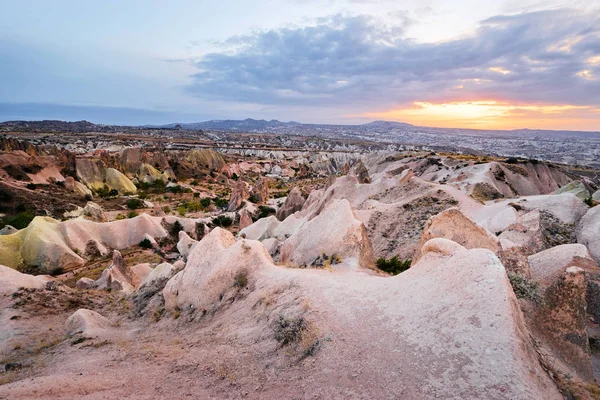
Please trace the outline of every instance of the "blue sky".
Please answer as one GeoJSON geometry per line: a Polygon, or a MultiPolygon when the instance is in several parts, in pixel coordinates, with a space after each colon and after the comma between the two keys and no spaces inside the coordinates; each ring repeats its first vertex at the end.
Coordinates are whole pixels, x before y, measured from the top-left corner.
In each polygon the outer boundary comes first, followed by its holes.
{"type": "Polygon", "coordinates": [[[422,125],[485,128],[543,128],[600,130],[600,3],[595,1],[524,0],[518,1],[443,0],[395,1],[380,0],[178,1],[12,1],[0,0],[0,119],[86,119],[99,123],[151,124],[232,118],[257,118],[335,123],[360,123],[375,119],[394,119],[422,125]]]}

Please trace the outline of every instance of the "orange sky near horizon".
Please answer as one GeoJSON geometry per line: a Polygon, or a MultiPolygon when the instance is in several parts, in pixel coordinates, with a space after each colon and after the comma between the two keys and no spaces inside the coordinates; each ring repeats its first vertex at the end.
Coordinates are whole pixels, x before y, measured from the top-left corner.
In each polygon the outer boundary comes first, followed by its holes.
{"type": "Polygon", "coordinates": [[[397,121],[422,126],[452,128],[506,130],[526,128],[533,129],[566,130],[600,131],[600,108],[593,106],[579,106],[566,104],[550,105],[514,104],[492,100],[478,100],[441,103],[423,102],[414,102],[411,106],[383,111],[368,112],[348,117],[355,117],[397,121]]]}

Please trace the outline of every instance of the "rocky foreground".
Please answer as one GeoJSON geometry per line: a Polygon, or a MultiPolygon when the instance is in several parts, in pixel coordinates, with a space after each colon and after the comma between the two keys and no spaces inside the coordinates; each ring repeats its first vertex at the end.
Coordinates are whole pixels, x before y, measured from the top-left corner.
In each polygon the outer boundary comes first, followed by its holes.
{"type": "MultiPolygon", "coordinates": [[[[594,206],[594,183],[547,163],[475,162],[451,156],[376,154],[342,162],[283,162],[266,165],[245,160],[229,166],[211,155],[213,166],[232,189],[224,211],[200,216],[159,215],[151,210],[128,219],[110,220],[91,204],[75,218],[62,221],[38,215],[25,229],[7,230],[0,237],[0,352],[0,399],[200,398],[479,399],[527,399],[598,398],[600,311],[600,206],[594,206]],[[270,203],[266,174],[272,179],[274,166],[291,178],[299,172],[323,172],[331,177],[309,188],[294,187],[285,198],[270,203]],[[253,184],[228,178],[253,172],[258,176],[253,184]],[[259,216],[258,205],[268,203],[274,212],[259,216]],[[218,222],[227,217],[234,221],[235,230],[218,222]],[[33,271],[51,273],[55,276],[26,274],[33,271]]],[[[191,156],[174,168],[168,159],[159,170],[132,164],[126,156],[118,169],[108,160],[73,161],[82,192],[101,190],[105,182],[118,191],[133,192],[127,181],[168,179],[207,161],[205,152],[200,162],[191,156]]]]}

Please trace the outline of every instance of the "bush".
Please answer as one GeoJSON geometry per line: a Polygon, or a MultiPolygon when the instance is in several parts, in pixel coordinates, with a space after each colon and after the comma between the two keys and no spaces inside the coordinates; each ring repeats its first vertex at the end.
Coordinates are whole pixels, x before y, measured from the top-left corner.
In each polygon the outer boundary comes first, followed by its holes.
{"type": "Polygon", "coordinates": [[[180,216],[185,216],[186,212],[187,212],[186,207],[182,205],[177,208],[177,212],[178,212],[180,216]]]}
{"type": "Polygon", "coordinates": [[[188,202],[185,207],[190,212],[199,212],[203,208],[200,202],[198,201],[194,201],[196,202],[188,202]]]}
{"type": "Polygon", "coordinates": [[[178,237],[179,232],[183,230],[183,226],[182,225],[179,221],[175,221],[171,226],[169,230],[170,235],[174,237],[178,237]]]}
{"type": "Polygon", "coordinates": [[[35,216],[33,212],[26,210],[15,215],[9,216],[4,217],[0,222],[0,229],[7,225],[10,225],[17,229],[22,229],[26,228],[35,216]]]}
{"type": "Polygon", "coordinates": [[[259,214],[257,215],[257,219],[259,219],[267,217],[276,213],[276,211],[274,208],[266,206],[261,205],[260,207],[259,205],[259,214]]]}
{"type": "Polygon", "coordinates": [[[232,219],[224,215],[220,215],[216,217],[212,220],[212,221],[215,226],[223,227],[227,227],[231,226],[233,222],[232,219]]]}
{"type": "Polygon", "coordinates": [[[224,208],[228,206],[229,202],[228,200],[220,198],[215,198],[211,200],[215,205],[216,207],[220,208],[224,208]]]}
{"type": "Polygon", "coordinates": [[[146,249],[150,249],[153,247],[151,242],[148,238],[144,238],[139,244],[140,247],[146,249]]]}
{"type": "Polygon", "coordinates": [[[122,214],[117,214],[115,218],[117,220],[121,220],[126,219],[126,216],[122,214]]]}
{"type": "Polygon", "coordinates": [[[204,198],[200,199],[200,205],[204,208],[206,208],[210,206],[211,200],[210,198],[204,198]]]}
{"type": "Polygon", "coordinates": [[[127,216],[129,218],[133,218],[138,216],[139,214],[135,211],[130,211],[127,216]]]}
{"type": "Polygon", "coordinates": [[[118,192],[116,189],[110,189],[109,193],[108,191],[108,196],[113,197],[118,196],[119,193],[118,192]]]}
{"type": "Polygon", "coordinates": [[[396,256],[394,256],[388,260],[388,259],[382,257],[382,258],[377,259],[376,264],[378,268],[393,275],[397,275],[400,273],[405,271],[410,268],[410,265],[412,261],[411,259],[401,260],[396,256]]]}
{"type": "Polygon", "coordinates": [[[194,198],[198,198],[200,197],[200,193],[199,192],[195,192],[193,195],[194,198]]]}
{"type": "Polygon", "coordinates": [[[129,209],[133,210],[137,209],[142,208],[144,204],[143,201],[137,198],[132,198],[127,200],[126,204],[129,209]]]}
{"type": "Polygon", "coordinates": [[[513,157],[509,157],[505,162],[508,164],[518,164],[519,162],[519,160],[517,158],[513,157]]]}
{"type": "Polygon", "coordinates": [[[169,214],[171,212],[171,208],[169,206],[165,206],[163,207],[163,211],[165,214],[169,214]]]}
{"type": "Polygon", "coordinates": [[[27,189],[34,190],[37,188],[37,185],[33,183],[28,183],[26,186],[27,189]]]}

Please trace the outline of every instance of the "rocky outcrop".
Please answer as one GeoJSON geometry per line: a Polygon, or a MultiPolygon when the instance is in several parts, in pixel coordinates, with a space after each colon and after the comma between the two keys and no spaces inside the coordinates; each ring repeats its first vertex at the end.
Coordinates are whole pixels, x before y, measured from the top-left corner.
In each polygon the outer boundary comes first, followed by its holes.
{"type": "Polygon", "coordinates": [[[295,186],[290,192],[286,200],[282,206],[278,209],[276,213],[276,217],[279,221],[283,221],[289,216],[296,212],[302,210],[305,200],[299,188],[295,186]]]}
{"type": "Polygon", "coordinates": [[[241,211],[240,216],[239,225],[239,229],[241,230],[253,224],[253,221],[251,216],[248,211],[244,209],[244,210],[241,211]]]}
{"type": "Polygon", "coordinates": [[[198,242],[192,238],[183,230],[179,232],[179,240],[176,247],[179,252],[183,257],[187,257],[192,246],[196,244],[198,242]]]}
{"type": "Polygon", "coordinates": [[[92,191],[86,187],[83,183],[76,181],[72,176],[71,178],[70,176],[65,178],[65,187],[69,190],[82,196],[92,196],[92,191]]]}
{"type": "Polygon", "coordinates": [[[45,288],[48,282],[52,281],[52,277],[40,275],[35,276],[19,272],[11,268],[1,265],[0,266],[0,295],[9,295],[15,292],[21,288],[32,289],[41,289],[45,288]]]}
{"type": "Polygon", "coordinates": [[[132,194],[137,192],[137,188],[130,179],[119,171],[113,168],[107,168],[105,177],[106,185],[111,189],[116,189],[120,194],[130,193],[132,194]]]}
{"type": "Polygon", "coordinates": [[[18,229],[17,229],[10,225],[7,225],[0,229],[0,236],[5,235],[11,235],[14,233],[18,232],[18,229]]]}
{"type": "Polygon", "coordinates": [[[242,180],[238,180],[232,192],[228,206],[227,211],[232,212],[237,210],[241,207],[243,202],[249,198],[249,194],[245,184],[242,180]]]}
{"type": "MultiPolygon", "coordinates": [[[[425,243],[434,238],[444,238],[455,242],[468,249],[481,248],[488,249],[497,254],[501,247],[497,238],[492,234],[480,226],[456,208],[451,208],[436,215],[428,220],[423,231],[419,245],[417,245],[417,249],[422,248],[425,243]]],[[[418,250],[413,259],[413,265],[417,262],[421,256],[418,250]]]]}
{"type": "Polygon", "coordinates": [[[77,334],[81,334],[86,337],[94,337],[103,335],[106,331],[114,325],[106,318],[94,311],[86,309],[79,309],[68,318],[65,325],[65,329],[68,335],[72,336],[77,334]]]}
{"type": "MultiPolygon", "coordinates": [[[[221,228],[215,228],[196,245],[189,254],[186,268],[169,280],[163,291],[166,309],[171,310],[177,309],[186,310],[191,307],[198,310],[210,309],[212,303],[218,300],[222,294],[230,290],[236,283],[236,275],[251,277],[253,271],[273,264],[270,256],[260,242],[242,239],[237,242],[231,233],[221,228]]],[[[246,286],[252,283],[247,281],[242,283],[246,286]]]]}
{"type": "Polygon", "coordinates": [[[358,181],[358,183],[363,184],[367,184],[371,183],[371,179],[370,177],[367,169],[363,162],[359,160],[353,167],[351,171],[350,170],[350,175],[356,177],[358,181]]]}
{"type": "Polygon", "coordinates": [[[260,177],[252,188],[250,192],[250,197],[254,204],[264,204],[268,201],[269,197],[269,182],[266,178],[260,177]]]}
{"type": "Polygon", "coordinates": [[[561,187],[557,190],[552,193],[555,194],[570,193],[582,200],[587,200],[591,196],[589,192],[583,182],[579,181],[575,181],[561,187]]]}
{"type": "Polygon", "coordinates": [[[585,246],[580,244],[565,244],[548,249],[527,257],[531,272],[531,278],[541,284],[549,285],[557,280],[565,271],[568,267],[575,266],[594,273],[599,273],[600,269],[585,246]]]}
{"type": "Polygon", "coordinates": [[[542,286],[542,292],[543,300],[535,315],[535,327],[537,334],[544,338],[554,353],[583,379],[593,379],[593,372],[590,347],[587,331],[588,319],[586,311],[586,283],[584,270],[576,266],[572,266],[567,268],[547,286],[542,286]]]}
{"type": "Polygon", "coordinates": [[[111,265],[103,271],[99,278],[95,282],[95,288],[100,289],[118,291],[122,291],[126,293],[132,293],[134,290],[134,275],[130,269],[125,265],[121,253],[115,249],[113,252],[113,257],[111,265]]]}
{"type": "Polygon", "coordinates": [[[327,207],[323,212],[313,219],[305,223],[293,234],[285,240],[281,248],[280,262],[298,266],[310,266],[323,255],[331,256],[335,254],[344,260],[351,258],[356,260],[356,265],[365,268],[373,267],[374,261],[371,246],[365,227],[355,216],[348,200],[340,200],[327,207]]]}
{"type": "Polygon", "coordinates": [[[577,228],[577,243],[585,244],[596,261],[600,263],[600,206],[596,206],[588,210],[581,220],[577,228]]]}

